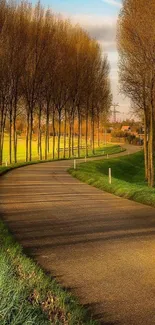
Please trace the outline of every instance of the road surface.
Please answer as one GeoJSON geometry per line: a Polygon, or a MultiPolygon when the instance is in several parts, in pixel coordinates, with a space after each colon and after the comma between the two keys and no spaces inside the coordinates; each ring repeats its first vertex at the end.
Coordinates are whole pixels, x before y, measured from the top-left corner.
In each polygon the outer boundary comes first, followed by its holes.
{"type": "MultiPolygon", "coordinates": [[[[1,205],[1,215],[25,250],[31,256],[46,270],[56,277],[63,286],[68,288],[78,297],[80,302],[89,308],[93,315],[101,324],[108,325],[155,325],[155,209],[101,191],[71,177],[66,170],[72,165],[74,161],[61,161],[50,163],[34,165],[14,170],[5,175],[1,179],[0,199],[1,205]]],[[[130,151],[136,150],[132,146],[130,151]]]]}

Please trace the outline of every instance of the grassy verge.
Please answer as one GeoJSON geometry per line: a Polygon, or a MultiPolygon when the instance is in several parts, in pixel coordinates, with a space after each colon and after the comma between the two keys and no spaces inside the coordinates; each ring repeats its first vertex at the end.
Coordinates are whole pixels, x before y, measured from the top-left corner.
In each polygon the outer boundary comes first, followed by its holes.
{"type": "MultiPolygon", "coordinates": [[[[118,153],[125,150],[126,149],[124,149],[119,145],[115,145],[109,144],[107,145],[102,147],[96,148],[95,149],[95,153],[93,156],[92,151],[90,148],[88,151],[88,157],[101,156],[107,155],[108,154],[110,155],[118,153]]],[[[81,150],[81,157],[85,157],[85,150],[81,150]]]]}
{"type": "Polygon", "coordinates": [[[75,325],[86,324],[93,325],[97,323],[91,320],[88,316],[86,311],[79,305],[76,299],[72,297],[69,293],[61,289],[55,280],[45,275],[43,271],[30,259],[24,255],[20,246],[15,242],[2,222],[0,222],[0,300],[0,324],[5,325],[42,325],[57,324],[55,325],[63,324],[65,325],[70,324],[75,325]]]}
{"type": "Polygon", "coordinates": [[[146,183],[144,179],[144,159],[142,151],[137,153],[129,156],[125,156],[111,159],[107,160],[101,160],[84,163],[78,165],[77,170],[70,169],[69,171],[72,175],[80,180],[98,188],[114,194],[118,196],[130,199],[148,205],[155,206],[155,189],[149,188],[146,183]],[[108,179],[108,170],[110,167],[112,170],[112,183],[110,186],[108,179]]]}

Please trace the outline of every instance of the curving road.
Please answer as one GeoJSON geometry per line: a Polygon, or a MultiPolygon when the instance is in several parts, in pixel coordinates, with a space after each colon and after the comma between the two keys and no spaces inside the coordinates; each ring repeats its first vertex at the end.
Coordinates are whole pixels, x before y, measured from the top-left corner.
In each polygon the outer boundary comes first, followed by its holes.
{"type": "MultiPolygon", "coordinates": [[[[79,297],[80,302],[89,307],[95,318],[105,325],[155,325],[155,209],[147,206],[129,201],[101,191],[86,184],[80,182],[69,175],[66,170],[74,162],[68,161],[51,163],[33,165],[12,171],[5,175],[1,179],[0,199],[1,205],[1,215],[9,226],[16,237],[26,250],[28,254],[32,256],[41,264],[43,268],[52,273],[62,285],[68,288],[79,297]]],[[[132,146],[130,152],[136,150],[132,146]]]]}

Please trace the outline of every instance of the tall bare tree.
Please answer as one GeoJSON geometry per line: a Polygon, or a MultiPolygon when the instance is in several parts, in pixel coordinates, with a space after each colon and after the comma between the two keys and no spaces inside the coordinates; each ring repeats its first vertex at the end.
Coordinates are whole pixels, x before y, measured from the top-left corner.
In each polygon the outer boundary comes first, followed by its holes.
{"type": "Polygon", "coordinates": [[[148,180],[149,186],[154,187],[154,145],[155,139],[154,135],[155,123],[155,103],[154,99],[155,89],[155,24],[154,16],[155,8],[155,2],[151,0],[147,2],[144,0],[125,0],[123,3],[123,7],[120,14],[118,24],[118,46],[120,57],[120,81],[122,86],[122,90],[126,95],[132,99],[132,101],[144,111],[145,131],[145,176],[148,180]],[[148,137],[148,145],[147,142],[147,135],[148,137]]]}
{"type": "Polygon", "coordinates": [[[17,151],[18,147],[17,136],[17,125],[21,116],[26,131],[26,161],[33,159],[32,154],[33,132],[37,129],[38,141],[38,154],[40,159],[48,158],[50,139],[50,132],[53,136],[53,159],[55,158],[56,136],[56,132],[58,135],[58,143],[57,152],[60,159],[62,131],[64,145],[63,156],[65,159],[67,148],[70,156],[74,155],[75,139],[75,127],[77,124],[76,137],[78,140],[78,155],[80,158],[80,144],[82,144],[82,119],[86,126],[86,155],[88,155],[88,142],[89,122],[91,119],[94,144],[94,131],[96,120],[100,115],[100,111],[105,111],[109,108],[108,104],[111,98],[108,71],[105,58],[103,57],[97,41],[92,39],[83,29],[78,26],[74,26],[68,21],[62,19],[52,14],[50,10],[44,10],[39,3],[33,6],[25,1],[18,3],[10,1],[1,0],[0,3],[0,162],[2,165],[3,157],[3,150],[5,123],[9,124],[10,152],[10,162],[17,162],[17,151]],[[45,155],[42,151],[43,133],[45,140],[45,155]],[[68,136],[68,149],[67,147],[67,135],[68,136]]]}

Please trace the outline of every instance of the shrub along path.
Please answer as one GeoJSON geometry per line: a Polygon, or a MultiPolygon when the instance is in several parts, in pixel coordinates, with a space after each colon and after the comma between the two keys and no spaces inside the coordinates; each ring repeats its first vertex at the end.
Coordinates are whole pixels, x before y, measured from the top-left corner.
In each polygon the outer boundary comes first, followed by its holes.
{"type": "MultiPolygon", "coordinates": [[[[59,282],[78,296],[80,302],[89,307],[95,318],[105,325],[155,325],[155,260],[154,256],[155,248],[155,209],[141,204],[117,197],[113,195],[99,190],[72,178],[66,171],[74,162],[68,161],[57,162],[27,166],[13,171],[3,176],[1,180],[0,199],[3,217],[9,227],[28,254],[34,257],[42,267],[56,277],[59,282]]],[[[130,153],[135,152],[136,148],[130,147],[130,153]]]]}

